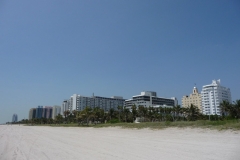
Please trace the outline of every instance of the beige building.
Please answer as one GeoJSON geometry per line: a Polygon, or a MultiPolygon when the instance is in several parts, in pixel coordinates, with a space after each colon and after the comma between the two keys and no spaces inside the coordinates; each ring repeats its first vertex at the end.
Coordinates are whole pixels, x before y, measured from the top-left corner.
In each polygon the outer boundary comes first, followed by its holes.
{"type": "Polygon", "coordinates": [[[186,107],[185,108],[190,106],[192,104],[198,107],[202,113],[202,106],[201,99],[201,95],[202,94],[198,93],[198,90],[195,86],[193,89],[193,93],[188,96],[186,95],[187,96],[183,96],[182,101],[182,107],[186,107]]]}

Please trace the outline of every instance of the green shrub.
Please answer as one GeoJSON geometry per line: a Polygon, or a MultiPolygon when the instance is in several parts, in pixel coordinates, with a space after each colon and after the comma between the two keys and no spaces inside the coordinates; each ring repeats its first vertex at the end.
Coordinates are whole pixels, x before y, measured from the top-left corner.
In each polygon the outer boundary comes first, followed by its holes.
{"type": "Polygon", "coordinates": [[[117,119],[112,119],[107,122],[109,123],[119,123],[121,122],[117,119]]]}
{"type": "Polygon", "coordinates": [[[166,121],[173,121],[173,119],[171,115],[166,115],[166,121]]]}
{"type": "Polygon", "coordinates": [[[167,126],[169,126],[171,122],[170,121],[166,121],[165,124],[167,126]]]}

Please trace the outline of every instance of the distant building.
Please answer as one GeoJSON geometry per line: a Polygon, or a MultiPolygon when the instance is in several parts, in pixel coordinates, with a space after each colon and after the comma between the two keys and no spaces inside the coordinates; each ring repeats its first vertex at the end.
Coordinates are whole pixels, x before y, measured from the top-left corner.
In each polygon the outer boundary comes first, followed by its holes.
{"type": "Polygon", "coordinates": [[[132,99],[125,100],[125,102],[124,106],[130,109],[134,104],[137,107],[141,106],[148,107],[161,107],[159,106],[166,107],[172,107],[177,105],[178,103],[177,98],[174,97],[170,98],[157,97],[157,93],[156,92],[148,91],[144,91],[146,92],[141,92],[141,94],[139,95],[133,96],[132,99]]]}
{"type": "Polygon", "coordinates": [[[123,97],[118,96],[114,96],[110,98],[106,97],[95,96],[93,95],[92,97],[88,97],[76,94],[72,95],[68,101],[63,101],[62,108],[64,108],[66,111],[68,106],[68,110],[71,112],[74,110],[80,111],[86,108],[86,107],[90,107],[93,108],[98,107],[104,110],[104,111],[108,111],[112,108],[116,110],[118,106],[122,106],[124,105],[124,101],[123,97]]]}
{"type": "Polygon", "coordinates": [[[29,120],[32,119],[36,118],[36,108],[31,108],[29,111],[29,120]]]}
{"type": "Polygon", "coordinates": [[[18,122],[18,115],[17,114],[13,114],[12,119],[13,124],[14,122],[18,122]]]}
{"type": "Polygon", "coordinates": [[[198,107],[201,112],[202,112],[202,107],[201,94],[199,93],[197,88],[195,87],[194,86],[192,94],[184,96],[183,95],[182,102],[182,107],[188,108],[187,107],[191,106],[191,104],[192,104],[198,107]]]}
{"type": "Polygon", "coordinates": [[[61,106],[53,106],[52,109],[52,117],[50,118],[55,119],[55,117],[59,114],[61,114],[61,106]]]}
{"type": "Polygon", "coordinates": [[[43,108],[42,113],[42,117],[45,118],[50,119],[48,118],[52,118],[52,110],[53,110],[51,106],[46,106],[44,107],[43,108]]]}
{"type": "Polygon", "coordinates": [[[178,105],[178,101],[176,97],[172,97],[170,98],[174,100],[174,106],[177,106],[178,105]]]}
{"type": "Polygon", "coordinates": [[[62,103],[61,111],[61,115],[64,115],[64,112],[68,110],[69,110],[70,102],[69,100],[64,100],[62,103]]]}
{"type": "Polygon", "coordinates": [[[42,118],[43,110],[43,106],[38,106],[36,109],[36,118],[42,118]]]}
{"type": "Polygon", "coordinates": [[[39,118],[48,118],[46,119],[52,118],[52,114],[53,108],[50,106],[43,106],[45,107],[41,106],[36,107],[38,108],[31,108],[29,111],[29,121],[30,119],[39,118]]]}
{"type": "Polygon", "coordinates": [[[213,79],[212,84],[206,85],[202,87],[202,93],[201,91],[202,99],[202,108],[203,114],[210,115],[221,115],[221,112],[219,107],[220,103],[224,100],[229,102],[230,103],[232,102],[231,97],[231,93],[229,88],[224,87],[220,85],[220,80],[214,80],[213,79]]]}

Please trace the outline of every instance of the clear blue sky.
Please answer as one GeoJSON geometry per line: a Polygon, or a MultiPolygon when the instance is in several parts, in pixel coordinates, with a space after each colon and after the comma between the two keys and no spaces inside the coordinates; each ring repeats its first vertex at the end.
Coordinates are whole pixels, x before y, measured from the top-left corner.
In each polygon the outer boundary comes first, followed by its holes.
{"type": "Polygon", "coordinates": [[[14,0],[10,1],[2,0],[0,6],[0,124],[10,120],[13,114],[18,114],[19,119],[28,118],[28,110],[39,105],[61,105],[62,101],[75,93],[90,97],[94,91],[95,95],[109,97],[113,95],[122,96],[127,99],[145,90],[156,91],[159,97],[177,97],[180,103],[183,95],[190,94],[195,82],[200,92],[203,85],[210,84],[213,79],[221,79],[222,85],[230,88],[233,100],[240,99],[240,17],[240,0],[234,0],[153,0],[149,1],[145,0],[114,0],[88,1],[74,0],[70,1],[60,0],[30,0],[14,0]]]}

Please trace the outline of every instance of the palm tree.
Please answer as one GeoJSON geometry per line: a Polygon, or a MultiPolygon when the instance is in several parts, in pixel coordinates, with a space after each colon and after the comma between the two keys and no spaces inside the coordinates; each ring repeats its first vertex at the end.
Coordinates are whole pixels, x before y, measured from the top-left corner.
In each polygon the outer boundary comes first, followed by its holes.
{"type": "Polygon", "coordinates": [[[173,107],[174,119],[175,121],[179,120],[179,115],[181,111],[181,109],[182,109],[180,105],[175,106],[173,107]]]}
{"type": "Polygon", "coordinates": [[[50,118],[46,121],[49,121],[46,123],[51,124],[53,123],[53,120],[54,119],[50,118]]]}
{"type": "Polygon", "coordinates": [[[219,108],[220,108],[222,116],[225,116],[231,113],[231,104],[227,101],[223,100],[220,104],[219,108]]]}
{"type": "Polygon", "coordinates": [[[183,120],[186,120],[188,115],[189,109],[189,107],[185,108],[185,107],[180,110],[181,117],[182,115],[183,120]]]}
{"type": "Polygon", "coordinates": [[[127,122],[128,115],[130,112],[128,108],[124,107],[123,112],[123,113],[125,117],[125,122],[127,122]]]}
{"type": "Polygon", "coordinates": [[[39,118],[35,118],[34,121],[35,124],[41,124],[41,119],[39,118]]]}
{"type": "Polygon", "coordinates": [[[240,98],[238,101],[237,99],[234,103],[233,101],[233,107],[235,112],[236,118],[240,118],[240,98]]]}
{"type": "Polygon", "coordinates": [[[147,114],[148,112],[147,116],[150,121],[154,120],[153,119],[153,113],[154,115],[153,111],[153,107],[150,106],[146,109],[148,110],[147,114]]]}
{"type": "Polygon", "coordinates": [[[174,112],[173,114],[173,108],[167,107],[164,108],[165,114],[165,120],[168,121],[173,121],[174,120],[173,116],[174,112]]]}
{"type": "MultiPolygon", "coordinates": [[[[146,116],[148,112],[148,109],[143,106],[140,106],[138,107],[138,111],[140,115],[142,120],[142,116],[145,119],[146,116]]],[[[145,121],[145,120],[144,121],[145,121]]]]}
{"type": "Polygon", "coordinates": [[[131,107],[133,119],[134,122],[136,119],[137,113],[137,109],[135,105],[134,105],[131,107]]]}
{"type": "Polygon", "coordinates": [[[122,111],[123,107],[122,106],[118,106],[117,109],[118,109],[119,117],[118,118],[120,123],[120,112],[122,111]]]}
{"type": "Polygon", "coordinates": [[[73,109],[72,113],[74,117],[75,118],[78,111],[74,110],[73,109]]]}
{"type": "Polygon", "coordinates": [[[164,115],[165,112],[163,107],[159,107],[159,112],[161,120],[162,121],[163,121],[164,115]]]}
{"type": "Polygon", "coordinates": [[[68,121],[66,120],[68,116],[70,113],[69,109],[68,111],[67,109],[65,112],[64,110],[65,121],[68,121]]]}
{"type": "Polygon", "coordinates": [[[55,118],[56,124],[58,124],[62,123],[63,119],[62,115],[58,114],[55,118]]]}
{"type": "Polygon", "coordinates": [[[85,109],[80,112],[80,117],[78,118],[82,118],[85,122],[86,120],[87,126],[89,123],[89,119],[93,117],[93,115],[92,108],[88,107],[85,108],[85,109]]]}
{"type": "Polygon", "coordinates": [[[160,121],[161,116],[159,115],[161,115],[159,111],[160,111],[160,108],[154,108],[153,113],[153,117],[155,122],[156,120],[160,121]]]}
{"type": "Polygon", "coordinates": [[[114,108],[110,108],[109,112],[108,110],[108,116],[110,117],[110,121],[114,115],[114,108]]]}
{"type": "Polygon", "coordinates": [[[104,115],[104,110],[98,107],[95,107],[93,110],[92,114],[95,122],[96,120],[99,121],[99,119],[102,119],[104,115]]]}
{"type": "Polygon", "coordinates": [[[188,120],[193,121],[197,120],[200,114],[200,112],[199,108],[192,104],[191,105],[191,106],[187,108],[187,116],[188,120]]]}
{"type": "Polygon", "coordinates": [[[82,121],[83,121],[82,116],[80,111],[76,113],[76,119],[78,123],[79,126],[82,121]]]}

